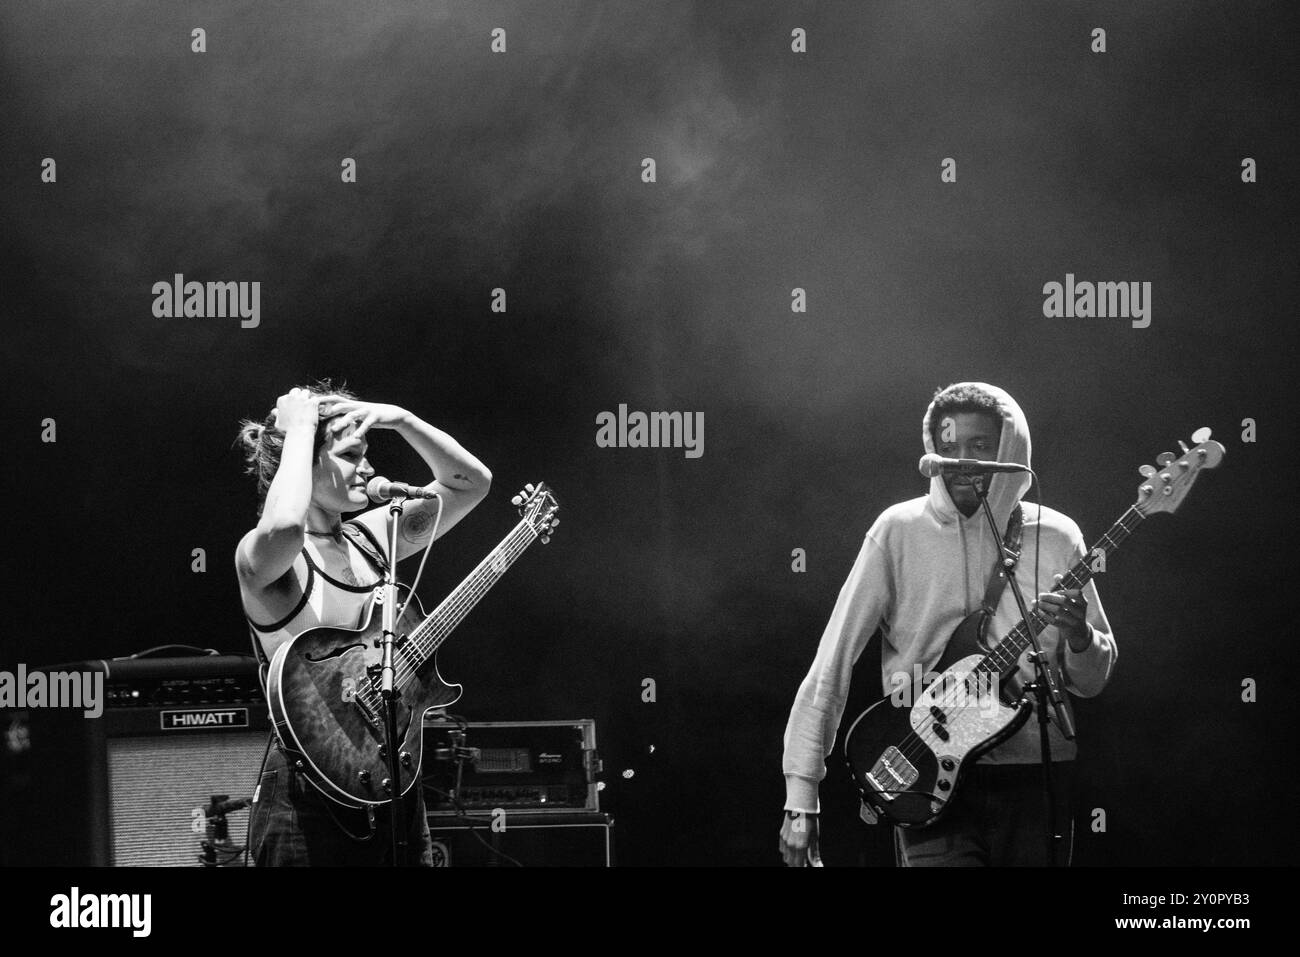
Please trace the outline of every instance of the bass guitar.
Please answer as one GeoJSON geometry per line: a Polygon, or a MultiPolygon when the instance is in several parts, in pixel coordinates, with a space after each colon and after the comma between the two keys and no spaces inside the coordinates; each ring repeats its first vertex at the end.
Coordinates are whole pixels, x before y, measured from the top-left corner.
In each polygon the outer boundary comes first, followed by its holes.
{"type": "MultiPolygon", "coordinates": [[[[955,794],[967,766],[1020,729],[1032,711],[1032,702],[1012,684],[1021,655],[1032,646],[1030,637],[1052,624],[1050,616],[1033,611],[995,645],[984,642],[985,614],[981,609],[964,619],[954,631],[936,666],[909,690],[905,686],[877,702],[854,721],[845,739],[845,756],[867,810],[901,827],[923,827],[939,820],[955,794]]],[[[1176,510],[1202,470],[1218,466],[1226,451],[1204,427],[1193,435],[1194,448],[1180,442],[1182,456],[1166,452],[1157,457],[1157,467],[1144,465],[1137,500],[1082,559],[1066,572],[1056,590],[1081,588],[1148,515],[1176,510]]]]}
{"type": "MultiPolygon", "coordinates": [[[[363,808],[388,803],[393,798],[384,743],[384,703],[379,690],[378,666],[381,658],[382,614],[375,614],[384,597],[380,586],[359,628],[314,627],[279,647],[270,662],[267,679],[267,697],[274,728],[291,761],[323,795],[346,807],[363,808]]],[[[399,791],[404,795],[420,780],[424,715],[430,709],[447,707],[460,698],[463,686],[445,683],[434,659],[439,647],[486,593],[537,538],[547,543],[559,508],[548,486],[528,486],[514,499],[522,517],[518,524],[428,616],[413,593],[395,624],[394,658],[399,748],[399,791]]]]}

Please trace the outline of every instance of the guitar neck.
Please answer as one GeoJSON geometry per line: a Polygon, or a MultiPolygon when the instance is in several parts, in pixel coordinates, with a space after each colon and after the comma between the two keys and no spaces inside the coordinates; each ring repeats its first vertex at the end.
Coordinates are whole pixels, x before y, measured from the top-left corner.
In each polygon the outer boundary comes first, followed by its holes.
{"type": "MultiPolygon", "coordinates": [[[[1127,538],[1145,517],[1136,507],[1130,507],[1097,542],[1084,557],[1062,576],[1060,589],[1082,588],[1093,576],[1092,565],[1099,553],[1109,557],[1127,538]]],[[[1031,635],[1036,636],[1053,623],[1047,615],[1031,610],[1029,620],[1022,619],[978,666],[981,670],[1004,674],[1013,668],[1023,652],[1032,645],[1031,635]]]]}
{"type": "Polygon", "coordinates": [[[524,518],[479,564],[461,584],[454,589],[426,619],[410,633],[407,645],[403,647],[403,652],[417,670],[431,658],[441,644],[538,536],[538,532],[528,520],[524,518]]]}

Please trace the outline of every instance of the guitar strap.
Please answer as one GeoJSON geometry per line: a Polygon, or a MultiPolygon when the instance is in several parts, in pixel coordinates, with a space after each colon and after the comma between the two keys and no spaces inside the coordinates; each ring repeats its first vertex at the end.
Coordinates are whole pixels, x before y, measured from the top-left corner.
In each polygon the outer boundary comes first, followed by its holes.
{"type": "Polygon", "coordinates": [[[1018,502],[1010,517],[1004,540],[1004,545],[1013,562],[1010,568],[1004,568],[1000,559],[996,561],[990,577],[982,603],[982,608],[986,615],[986,620],[992,618],[1005,588],[1019,561],[1023,521],[1022,506],[1018,502]]]}
{"type": "Polygon", "coordinates": [[[385,572],[388,568],[388,563],[378,543],[368,529],[362,524],[358,522],[347,522],[342,524],[341,530],[356,547],[369,557],[376,567],[385,572]]]}

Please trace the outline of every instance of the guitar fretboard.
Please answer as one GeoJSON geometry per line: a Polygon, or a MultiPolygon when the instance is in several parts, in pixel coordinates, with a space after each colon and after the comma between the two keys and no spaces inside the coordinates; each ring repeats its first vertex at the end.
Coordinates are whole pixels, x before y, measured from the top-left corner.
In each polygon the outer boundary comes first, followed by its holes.
{"type": "MultiPolygon", "coordinates": [[[[1036,611],[1031,611],[1029,620],[1022,619],[976,667],[975,672],[1003,675],[1012,670],[1022,653],[1031,646],[1031,631],[1035,636],[1053,623],[1048,616],[1036,611]]],[[[1099,550],[1108,558],[1127,538],[1145,517],[1132,505],[1079,562],[1063,575],[1061,584],[1053,591],[1081,588],[1093,577],[1092,564],[1099,550]]]]}
{"type": "Polygon", "coordinates": [[[537,537],[539,533],[528,519],[523,519],[479,564],[461,584],[449,594],[431,614],[409,634],[408,641],[401,647],[401,652],[413,669],[418,671],[486,593],[503,575],[537,537]]]}

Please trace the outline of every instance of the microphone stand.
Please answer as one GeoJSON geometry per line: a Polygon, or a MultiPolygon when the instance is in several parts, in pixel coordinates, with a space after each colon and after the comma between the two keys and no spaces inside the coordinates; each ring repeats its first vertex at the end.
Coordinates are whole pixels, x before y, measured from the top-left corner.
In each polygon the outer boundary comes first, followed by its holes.
{"type": "Polygon", "coordinates": [[[404,825],[405,819],[402,806],[401,785],[396,712],[400,699],[395,683],[395,672],[393,656],[395,639],[397,594],[396,585],[398,524],[403,513],[405,498],[395,494],[390,500],[388,532],[390,561],[383,577],[381,661],[379,665],[381,698],[383,702],[385,747],[389,776],[384,785],[390,794],[392,867],[401,866],[404,862],[407,843],[404,825]]]}
{"type": "Polygon", "coordinates": [[[1029,659],[1035,666],[1036,678],[1024,691],[1033,691],[1036,699],[1040,732],[1040,747],[1043,772],[1042,780],[1046,812],[1045,847],[1048,867],[1056,866],[1055,807],[1051,779],[1051,751],[1048,733],[1048,716],[1047,705],[1050,700],[1063,734],[1067,740],[1073,740],[1075,736],[1073,725],[1063,703],[1062,695],[1054,679],[1050,665],[1038,641],[1034,621],[1030,616],[1026,602],[1014,574],[1016,562],[1007,548],[987,501],[987,491],[979,475],[972,479],[972,485],[980,502],[999,552],[1002,565],[1007,571],[1010,586],[1030,639],[1032,650],[1029,659]]]}

